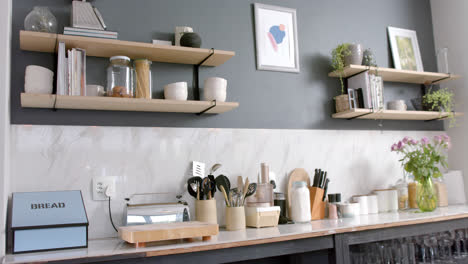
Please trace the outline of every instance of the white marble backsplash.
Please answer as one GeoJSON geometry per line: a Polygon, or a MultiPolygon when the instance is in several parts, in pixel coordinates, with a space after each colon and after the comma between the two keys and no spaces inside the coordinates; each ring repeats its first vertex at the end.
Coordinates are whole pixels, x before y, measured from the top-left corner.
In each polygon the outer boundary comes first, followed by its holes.
{"type": "MultiPolygon", "coordinates": [[[[405,136],[417,137],[438,135],[443,132],[415,131],[366,131],[344,130],[286,130],[240,129],[168,128],[143,128],[11,125],[11,192],[62,190],[82,190],[90,224],[89,238],[100,238],[116,236],[109,221],[107,206],[107,201],[92,201],[91,182],[93,177],[102,175],[102,168],[106,168],[107,175],[118,176],[117,196],[112,202],[114,221],[120,226],[125,203],[124,198],[136,193],[161,192],[185,193],[184,198],[193,206],[193,199],[185,191],[184,187],[192,160],[206,162],[208,167],[215,163],[220,163],[224,165],[218,172],[226,175],[234,182],[237,176],[249,177],[250,181],[256,181],[261,162],[266,162],[277,175],[277,183],[280,191],[285,191],[288,173],[295,168],[304,168],[311,173],[316,168],[326,169],[331,180],[328,193],[341,192],[345,199],[355,194],[365,194],[374,189],[387,187],[398,180],[403,173],[396,154],[390,152],[390,145],[405,136]]],[[[222,196],[217,192],[219,223],[224,224],[222,196]]]]}

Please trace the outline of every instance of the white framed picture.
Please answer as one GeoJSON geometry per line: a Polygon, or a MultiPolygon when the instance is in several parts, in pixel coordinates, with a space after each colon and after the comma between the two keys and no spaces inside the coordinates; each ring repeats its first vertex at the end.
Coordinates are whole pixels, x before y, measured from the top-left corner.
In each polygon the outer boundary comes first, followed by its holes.
{"type": "Polygon", "coordinates": [[[416,31],[392,27],[388,27],[388,33],[390,41],[392,53],[394,64],[396,69],[405,70],[424,71],[420,52],[417,38],[416,31]]]}
{"type": "Polygon", "coordinates": [[[300,72],[298,51],[297,30],[296,10],[283,7],[254,3],[255,17],[256,46],[257,66],[257,70],[263,70],[276,71],[295,72],[300,72]]]}

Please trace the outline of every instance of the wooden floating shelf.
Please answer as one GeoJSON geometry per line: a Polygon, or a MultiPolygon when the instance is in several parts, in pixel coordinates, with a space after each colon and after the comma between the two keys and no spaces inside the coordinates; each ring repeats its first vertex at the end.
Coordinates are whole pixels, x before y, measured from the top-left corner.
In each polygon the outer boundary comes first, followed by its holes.
{"type": "MultiPolygon", "coordinates": [[[[383,111],[373,113],[371,109],[352,109],[350,110],[333,114],[332,117],[338,119],[361,119],[384,120],[418,120],[427,121],[432,120],[443,119],[447,118],[449,114],[445,112],[423,111],[407,111],[385,110],[381,110],[383,111]]],[[[461,113],[455,113],[455,116],[459,116],[464,115],[461,113]]]]}
{"type": "MultiPolygon", "coordinates": [[[[159,112],[186,113],[199,113],[214,105],[214,102],[206,101],[182,101],[158,99],[123,98],[88,96],[68,96],[49,94],[35,94],[21,93],[21,106],[25,108],[67,109],[90,110],[121,111],[159,112]]],[[[217,102],[215,107],[205,112],[207,114],[217,114],[230,111],[238,107],[240,103],[234,102],[217,102]]]]}
{"type": "Polygon", "coordinates": [[[235,52],[231,51],[215,50],[175,46],[157,45],[149,43],[136,42],[117,40],[87,37],[24,31],[20,31],[20,46],[21,50],[54,53],[57,51],[57,46],[59,42],[65,42],[67,49],[76,48],[81,48],[86,50],[87,56],[102,57],[110,57],[118,55],[124,55],[130,57],[131,59],[144,58],[157,62],[187,64],[198,65],[204,60],[213,52],[213,55],[203,62],[202,66],[218,66],[224,63],[235,55],[235,52]]]}
{"type": "MultiPolygon", "coordinates": [[[[346,78],[367,70],[371,73],[375,74],[378,70],[378,74],[382,77],[384,81],[395,82],[407,83],[422,84],[437,84],[443,81],[458,79],[462,76],[442,73],[427,72],[423,72],[404,70],[399,70],[391,68],[370,67],[361,65],[348,65],[344,70],[344,75],[341,77],[346,78]]],[[[339,74],[336,72],[332,72],[327,76],[338,78],[339,74]]]]}

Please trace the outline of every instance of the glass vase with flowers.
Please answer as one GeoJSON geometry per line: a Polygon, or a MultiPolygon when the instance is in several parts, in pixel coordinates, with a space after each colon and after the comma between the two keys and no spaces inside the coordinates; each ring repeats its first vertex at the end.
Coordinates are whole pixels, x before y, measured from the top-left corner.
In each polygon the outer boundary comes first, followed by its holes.
{"type": "Polygon", "coordinates": [[[431,141],[429,138],[425,137],[418,141],[408,137],[403,138],[402,140],[392,145],[391,150],[402,155],[403,157],[400,161],[407,172],[412,174],[417,184],[417,202],[419,209],[423,212],[427,212],[434,211],[437,206],[437,197],[433,182],[433,178],[438,178],[442,176],[441,168],[448,168],[446,152],[451,148],[451,141],[449,136],[444,134],[445,135],[435,136],[431,141]]]}

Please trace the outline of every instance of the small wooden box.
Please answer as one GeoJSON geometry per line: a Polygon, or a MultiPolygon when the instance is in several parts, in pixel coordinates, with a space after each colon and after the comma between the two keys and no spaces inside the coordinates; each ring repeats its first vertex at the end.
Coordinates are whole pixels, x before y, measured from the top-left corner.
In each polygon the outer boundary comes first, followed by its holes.
{"type": "Polygon", "coordinates": [[[324,219],[325,217],[325,210],[326,204],[323,200],[322,202],[324,191],[324,190],[320,188],[314,187],[309,187],[310,196],[311,214],[311,219],[313,220],[317,220],[324,219]]]}

